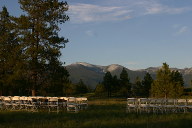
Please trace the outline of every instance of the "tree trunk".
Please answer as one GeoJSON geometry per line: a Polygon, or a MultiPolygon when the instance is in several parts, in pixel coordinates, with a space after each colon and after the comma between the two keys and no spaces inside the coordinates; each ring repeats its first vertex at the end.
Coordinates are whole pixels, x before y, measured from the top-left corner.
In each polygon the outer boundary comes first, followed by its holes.
{"type": "Polygon", "coordinates": [[[32,89],[32,96],[35,96],[36,94],[36,93],[35,89],[32,89]]]}
{"type": "Polygon", "coordinates": [[[167,94],[165,94],[165,99],[167,99],[167,94]]]}

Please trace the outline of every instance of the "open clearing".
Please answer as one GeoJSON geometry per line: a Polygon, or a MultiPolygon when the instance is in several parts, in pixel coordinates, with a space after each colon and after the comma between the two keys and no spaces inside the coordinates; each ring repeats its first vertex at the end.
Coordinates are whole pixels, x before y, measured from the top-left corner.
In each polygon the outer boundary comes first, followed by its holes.
{"type": "Polygon", "coordinates": [[[126,127],[133,128],[138,128],[142,127],[151,128],[179,128],[183,127],[187,128],[192,126],[192,113],[168,114],[149,114],[145,113],[141,114],[131,113],[126,113],[126,99],[95,99],[89,101],[89,106],[87,110],[81,111],[78,113],[69,113],[65,111],[59,112],[59,114],[55,113],[41,112],[37,112],[31,113],[33,112],[19,111],[0,111],[0,128],[8,128],[6,127],[15,128],[128,128],[126,127]]]}

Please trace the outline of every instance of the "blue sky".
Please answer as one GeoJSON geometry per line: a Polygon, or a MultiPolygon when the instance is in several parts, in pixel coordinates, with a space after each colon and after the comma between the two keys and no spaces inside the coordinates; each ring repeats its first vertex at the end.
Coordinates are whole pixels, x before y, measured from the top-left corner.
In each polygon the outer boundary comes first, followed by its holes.
{"type": "MultiPolygon", "coordinates": [[[[62,50],[62,55],[61,60],[67,63],[66,65],[77,62],[86,62],[99,65],[119,64],[131,69],[143,69],[149,67],[161,66],[163,62],[167,62],[172,67],[181,68],[192,67],[192,0],[68,0],[69,8],[68,14],[71,20],[60,26],[61,30],[60,35],[68,38],[70,42],[67,44],[66,48],[62,50]]],[[[17,0],[0,0],[0,6],[6,5],[11,15],[20,15],[21,11],[17,2],[17,0]]]]}

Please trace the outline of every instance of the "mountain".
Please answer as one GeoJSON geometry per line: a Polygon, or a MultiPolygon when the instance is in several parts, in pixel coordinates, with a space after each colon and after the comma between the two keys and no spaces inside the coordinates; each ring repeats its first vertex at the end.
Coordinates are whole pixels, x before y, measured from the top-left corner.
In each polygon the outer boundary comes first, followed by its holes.
{"type": "MultiPolygon", "coordinates": [[[[134,81],[137,76],[143,79],[143,78],[147,72],[150,73],[153,78],[155,78],[156,74],[156,71],[162,67],[150,67],[146,69],[143,69],[134,71],[117,64],[112,64],[107,66],[103,66],[91,64],[83,62],[76,62],[78,63],[71,64],[66,66],[66,67],[69,72],[70,76],[70,80],[74,83],[78,83],[81,78],[87,86],[88,85],[90,88],[94,89],[98,83],[103,81],[103,78],[105,74],[107,71],[111,72],[112,75],[116,75],[119,77],[120,74],[123,68],[125,68],[127,72],[131,82],[135,82],[134,81]]],[[[192,68],[179,69],[175,68],[171,68],[171,70],[177,70],[181,73],[182,73],[185,84],[186,87],[190,85],[192,77],[192,68]]]]}
{"type": "Polygon", "coordinates": [[[81,78],[85,84],[90,86],[90,88],[95,88],[96,85],[101,81],[102,81],[102,79],[105,73],[104,73],[102,65],[101,67],[99,66],[93,65],[86,63],[74,63],[76,64],[72,64],[67,66],[66,67],[69,72],[70,76],[70,80],[74,83],[78,83],[81,78]]]}

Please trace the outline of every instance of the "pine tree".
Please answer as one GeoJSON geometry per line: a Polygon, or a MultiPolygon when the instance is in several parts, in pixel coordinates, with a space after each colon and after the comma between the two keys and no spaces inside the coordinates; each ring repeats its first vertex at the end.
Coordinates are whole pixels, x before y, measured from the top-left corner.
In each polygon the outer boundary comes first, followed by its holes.
{"type": "Polygon", "coordinates": [[[88,92],[88,88],[87,87],[84,83],[82,79],[80,79],[77,85],[77,93],[79,94],[83,94],[88,92]]]}
{"type": "Polygon", "coordinates": [[[132,89],[132,94],[135,98],[135,96],[138,97],[142,97],[144,92],[144,88],[142,84],[142,82],[138,76],[137,76],[135,80],[135,84],[134,82],[132,89]]]}
{"type": "Polygon", "coordinates": [[[153,82],[153,79],[149,73],[146,73],[143,80],[142,79],[142,84],[144,88],[144,96],[149,97],[150,95],[151,86],[153,82]]]}
{"type": "Polygon", "coordinates": [[[103,84],[105,87],[107,91],[108,95],[108,97],[111,97],[112,87],[112,76],[110,72],[107,72],[104,77],[103,80],[103,84]]]}
{"type": "MultiPolygon", "coordinates": [[[[20,50],[19,52],[19,46],[17,38],[17,34],[13,21],[13,17],[9,15],[9,12],[8,12],[6,7],[3,7],[3,9],[0,13],[0,68],[0,95],[2,95],[2,93],[3,89],[7,88],[12,88],[10,87],[14,86],[14,82],[13,82],[18,76],[16,69],[18,69],[19,68],[15,68],[18,66],[20,50]]],[[[9,89],[9,91],[13,91],[10,89],[9,89]]]]}
{"type": "Polygon", "coordinates": [[[157,71],[157,76],[156,80],[153,81],[155,82],[153,82],[151,90],[152,96],[157,97],[162,97],[166,98],[173,97],[175,98],[180,96],[182,94],[183,90],[182,86],[181,88],[181,83],[177,82],[179,80],[174,80],[175,78],[175,74],[174,76],[170,69],[169,67],[170,66],[165,63],[164,62],[162,68],[157,71]]]}
{"type": "Polygon", "coordinates": [[[59,37],[59,23],[65,23],[65,21],[69,20],[69,17],[64,13],[68,10],[68,6],[67,2],[60,2],[57,0],[19,0],[20,6],[21,4],[21,8],[25,13],[25,15],[22,15],[18,18],[14,20],[17,24],[20,34],[20,41],[22,48],[23,57],[26,62],[26,73],[31,86],[32,95],[35,95],[36,91],[36,90],[40,88],[39,86],[42,85],[43,79],[46,78],[47,71],[46,70],[50,71],[50,72],[54,70],[50,69],[46,69],[52,65],[57,66],[61,66],[62,64],[59,60],[61,53],[60,49],[64,48],[66,43],[69,41],[63,37],[59,37]]]}
{"type": "Polygon", "coordinates": [[[48,93],[50,95],[57,96],[61,96],[65,95],[64,91],[67,87],[70,82],[69,77],[69,73],[66,69],[65,67],[61,66],[56,66],[58,65],[54,66],[54,64],[52,67],[48,67],[47,70],[47,71],[46,75],[43,75],[47,78],[43,79],[46,81],[44,81],[42,86],[41,87],[41,91],[45,93],[46,94],[48,93]]]}
{"type": "Polygon", "coordinates": [[[123,68],[121,73],[120,74],[120,80],[123,82],[121,83],[125,83],[129,82],[128,74],[125,68],[123,68]]]}
{"type": "Polygon", "coordinates": [[[115,74],[112,78],[112,92],[117,93],[119,91],[120,87],[119,82],[120,84],[119,80],[115,74]]]}
{"type": "Polygon", "coordinates": [[[172,71],[171,75],[172,79],[172,81],[173,81],[181,85],[182,86],[184,86],[184,82],[182,74],[177,70],[176,71],[172,71]]]}
{"type": "Polygon", "coordinates": [[[120,85],[121,87],[120,92],[123,93],[123,96],[129,96],[130,98],[131,94],[131,85],[130,80],[128,76],[128,74],[125,68],[123,68],[121,73],[120,74],[120,85]]]}
{"type": "Polygon", "coordinates": [[[178,71],[176,70],[177,71],[172,71],[171,74],[171,79],[174,85],[174,89],[173,87],[174,93],[173,92],[172,97],[178,98],[177,97],[182,95],[183,94],[184,86],[184,82],[182,74],[178,71]]]}

